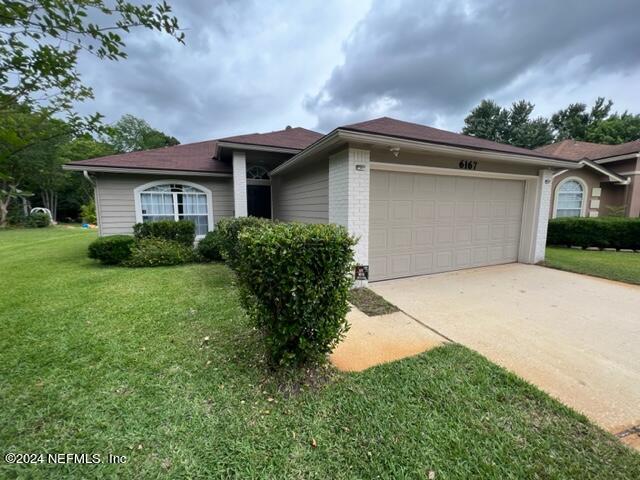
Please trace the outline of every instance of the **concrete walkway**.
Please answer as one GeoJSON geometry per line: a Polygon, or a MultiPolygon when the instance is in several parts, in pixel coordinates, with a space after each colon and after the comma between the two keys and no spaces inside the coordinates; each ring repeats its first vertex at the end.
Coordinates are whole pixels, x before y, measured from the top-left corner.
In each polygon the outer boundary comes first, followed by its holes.
{"type": "Polygon", "coordinates": [[[582,412],[607,430],[618,433],[640,423],[640,287],[531,265],[511,264],[441,274],[373,283],[369,287],[409,314],[455,341],[470,347],[536,385],[575,409],[582,412]]]}
{"type": "Polygon", "coordinates": [[[444,339],[401,312],[378,316],[370,317],[353,306],[347,317],[351,327],[345,338],[335,349],[331,355],[331,362],[339,369],[343,371],[360,371],[373,366],[415,355],[442,344],[444,339]]]}

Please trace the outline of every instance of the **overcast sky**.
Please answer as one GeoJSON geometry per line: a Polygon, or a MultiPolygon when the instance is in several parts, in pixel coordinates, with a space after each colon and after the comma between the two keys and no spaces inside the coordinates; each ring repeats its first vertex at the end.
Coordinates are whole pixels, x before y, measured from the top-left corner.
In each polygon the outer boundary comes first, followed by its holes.
{"type": "Polygon", "coordinates": [[[126,37],[129,59],[118,62],[100,61],[88,55],[82,58],[80,69],[86,82],[94,88],[96,100],[81,105],[84,113],[100,111],[109,123],[128,113],[146,119],[152,126],[178,138],[183,143],[237,134],[278,130],[290,124],[326,132],[339,125],[385,115],[456,131],[462,128],[464,116],[483,98],[492,98],[504,106],[523,98],[536,104],[535,115],[546,115],[573,102],[592,103],[598,95],[613,99],[615,109],[640,113],[640,0],[471,0],[467,1],[317,0],[252,1],[248,0],[168,0],[186,33],[185,46],[159,33],[136,30],[126,37]]]}

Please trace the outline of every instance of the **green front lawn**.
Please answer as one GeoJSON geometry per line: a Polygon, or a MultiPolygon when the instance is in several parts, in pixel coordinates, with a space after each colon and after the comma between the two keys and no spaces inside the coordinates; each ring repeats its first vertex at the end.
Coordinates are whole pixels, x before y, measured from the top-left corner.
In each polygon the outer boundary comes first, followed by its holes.
{"type": "Polygon", "coordinates": [[[636,253],[596,251],[590,251],[565,248],[548,247],[546,251],[545,265],[554,268],[625,282],[636,284],[640,284],[640,254],[636,253]]]}
{"type": "Polygon", "coordinates": [[[220,264],[134,270],[102,267],[85,258],[86,246],[96,234],[78,229],[58,229],[0,232],[0,326],[0,451],[5,452],[126,454],[128,461],[125,465],[8,465],[0,459],[0,478],[28,477],[67,478],[121,477],[126,478],[375,478],[426,478],[431,470],[440,478],[638,478],[640,456],[578,415],[474,353],[459,346],[444,346],[422,355],[355,374],[334,374],[333,380],[319,387],[305,387],[291,396],[264,369],[257,336],[241,312],[231,273],[220,264]]]}

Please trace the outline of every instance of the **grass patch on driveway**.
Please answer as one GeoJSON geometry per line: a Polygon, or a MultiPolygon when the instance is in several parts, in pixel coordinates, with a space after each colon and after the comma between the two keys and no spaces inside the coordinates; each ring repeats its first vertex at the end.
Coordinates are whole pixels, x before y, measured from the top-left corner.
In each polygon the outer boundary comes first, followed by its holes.
{"type": "Polygon", "coordinates": [[[640,284],[640,254],[636,253],[621,252],[589,251],[565,248],[550,247],[546,249],[545,266],[578,273],[584,274],[635,284],[640,284]]]}
{"type": "Polygon", "coordinates": [[[231,272],[219,264],[137,269],[99,266],[85,258],[86,246],[96,233],[59,229],[0,232],[0,270],[3,280],[0,292],[0,446],[2,452],[79,452],[126,455],[129,461],[123,465],[8,465],[0,459],[0,478],[26,477],[33,478],[196,478],[426,478],[430,469],[440,478],[634,478],[640,468],[640,457],[615,439],[534,388],[463,347],[453,345],[438,348],[419,356],[354,374],[335,374],[334,380],[319,389],[309,388],[294,396],[285,396],[265,369],[258,339],[241,311],[231,272]]]}
{"type": "Polygon", "coordinates": [[[350,303],[369,316],[375,316],[393,313],[399,311],[397,307],[373,291],[367,288],[357,288],[349,290],[348,300],[350,303]]]}

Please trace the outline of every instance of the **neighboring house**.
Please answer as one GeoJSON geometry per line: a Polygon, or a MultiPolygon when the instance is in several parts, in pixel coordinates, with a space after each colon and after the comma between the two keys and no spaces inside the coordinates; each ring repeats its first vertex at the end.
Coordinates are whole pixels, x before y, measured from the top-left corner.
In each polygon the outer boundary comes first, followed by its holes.
{"type": "Polygon", "coordinates": [[[371,281],[513,262],[535,263],[544,259],[547,223],[551,204],[553,174],[562,170],[575,171],[583,164],[546,153],[533,151],[384,117],[365,122],[339,127],[325,135],[300,128],[292,128],[264,134],[252,134],[68,163],[64,168],[81,171],[94,182],[100,235],[131,233],[134,223],[164,219],[194,219],[199,237],[212,230],[220,217],[253,215],[291,221],[341,224],[359,239],[354,253],[357,264],[367,266],[371,281]]]}
{"type": "Polygon", "coordinates": [[[623,215],[629,217],[640,217],[640,140],[617,145],[607,145],[571,140],[564,141],[537,148],[537,152],[553,155],[562,158],[579,162],[582,168],[578,170],[562,170],[554,174],[553,189],[553,200],[550,211],[551,217],[592,217],[614,215],[623,215]]]}

